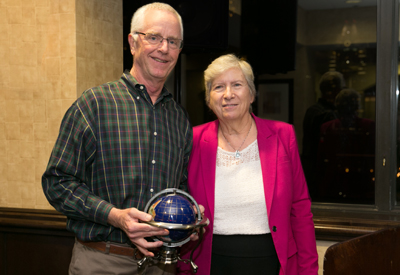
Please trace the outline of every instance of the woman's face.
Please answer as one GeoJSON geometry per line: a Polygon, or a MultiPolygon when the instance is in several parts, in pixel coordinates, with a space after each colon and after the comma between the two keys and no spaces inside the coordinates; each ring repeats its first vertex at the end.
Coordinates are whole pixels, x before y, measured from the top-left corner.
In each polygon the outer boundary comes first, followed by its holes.
{"type": "Polygon", "coordinates": [[[254,99],[250,92],[247,82],[242,72],[239,68],[230,68],[214,79],[211,86],[209,107],[216,115],[219,119],[228,122],[234,120],[240,119],[249,114],[249,108],[254,99]]]}

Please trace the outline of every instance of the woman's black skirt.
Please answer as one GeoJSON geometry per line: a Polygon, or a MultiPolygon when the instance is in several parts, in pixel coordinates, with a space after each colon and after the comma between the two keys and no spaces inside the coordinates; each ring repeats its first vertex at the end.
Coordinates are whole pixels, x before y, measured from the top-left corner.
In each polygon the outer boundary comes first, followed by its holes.
{"type": "Polygon", "coordinates": [[[278,275],[279,273],[280,265],[272,239],[271,234],[255,235],[215,235],[214,233],[213,238],[212,250],[211,269],[211,275],[224,275],[247,274],[278,275]]]}

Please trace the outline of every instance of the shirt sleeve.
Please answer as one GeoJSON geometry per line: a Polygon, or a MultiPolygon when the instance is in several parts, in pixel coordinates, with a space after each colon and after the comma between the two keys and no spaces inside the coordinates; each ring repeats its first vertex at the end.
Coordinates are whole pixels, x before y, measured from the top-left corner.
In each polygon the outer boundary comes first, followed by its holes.
{"type": "Polygon", "coordinates": [[[84,112],[91,109],[83,107],[85,100],[78,99],[70,108],[65,115],[61,124],[59,135],[54,147],[47,167],[42,177],[42,186],[46,197],[52,206],[58,211],[70,218],[78,220],[89,220],[96,223],[107,225],[107,219],[113,205],[102,199],[91,192],[90,183],[91,164],[93,161],[96,151],[96,137],[95,130],[91,125],[91,115],[89,111],[84,112]]]}

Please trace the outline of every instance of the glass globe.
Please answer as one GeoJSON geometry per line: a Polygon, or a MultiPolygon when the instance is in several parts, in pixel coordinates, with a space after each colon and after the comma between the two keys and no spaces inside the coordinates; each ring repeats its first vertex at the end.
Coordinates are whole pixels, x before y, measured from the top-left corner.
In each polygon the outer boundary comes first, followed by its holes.
{"type": "MultiPolygon", "coordinates": [[[[175,194],[171,194],[160,198],[154,203],[149,207],[148,213],[152,215],[155,222],[160,222],[174,224],[188,225],[192,225],[196,223],[196,216],[193,205],[191,203],[188,199],[180,195],[175,194]]],[[[156,236],[156,238],[162,241],[167,242],[179,242],[189,237],[193,230],[182,229],[169,229],[169,235],[161,236],[156,236]]]]}

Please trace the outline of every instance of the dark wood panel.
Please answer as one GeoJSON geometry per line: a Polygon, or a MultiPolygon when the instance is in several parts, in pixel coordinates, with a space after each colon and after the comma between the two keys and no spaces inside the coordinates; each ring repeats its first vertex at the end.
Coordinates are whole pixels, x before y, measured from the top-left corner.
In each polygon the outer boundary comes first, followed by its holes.
{"type": "Polygon", "coordinates": [[[44,235],[38,234],[14,233],[7,233],[5,254],[6,266],[6,275],[13,275],[25,274],[36,275],[57,275],[68,274],[68,269],[71,258],[74,241],[74,237],[44,235]]]}
{"type": "Polygon", "coordinates": [[[5,261],[2,259],[5,259],[5,234],[1,232],[0,233],[0,274],[6,274],[5,271],[5,261]]]}
{"type": "Polygon", "coordinates": [[[68,268],[72,254],[72,250],[74,242],[74,235],[65,229],[66,223],[66,217],[55,211],[47,210],[17,209],[5,208],[0,208],[0,275],[24,275],[28,274],[33,275],[57,275],[68,274],[68,268]]]}
{"type": "Polygon", "coordinates": [[[47,229],[65,231],[66,217],[54,210],[46,210],[26,209],[4,208],[0,208],[0,227],[6,228],[7,226],[12,227],[47,229]]]}

